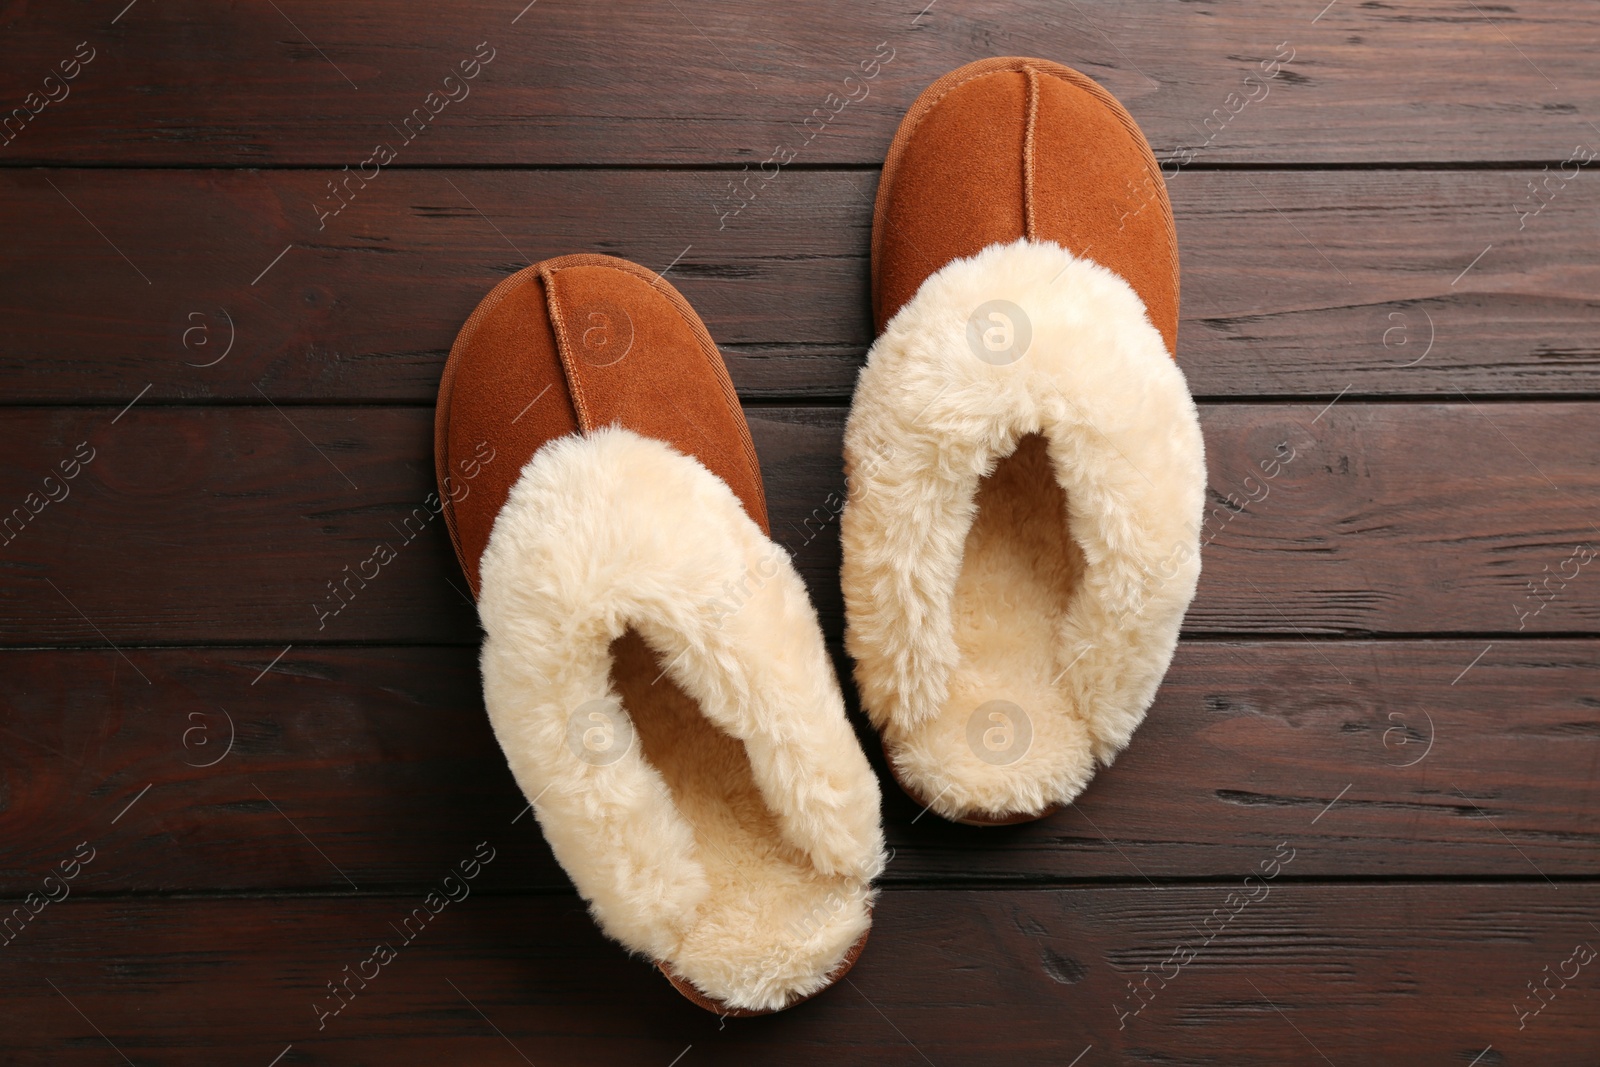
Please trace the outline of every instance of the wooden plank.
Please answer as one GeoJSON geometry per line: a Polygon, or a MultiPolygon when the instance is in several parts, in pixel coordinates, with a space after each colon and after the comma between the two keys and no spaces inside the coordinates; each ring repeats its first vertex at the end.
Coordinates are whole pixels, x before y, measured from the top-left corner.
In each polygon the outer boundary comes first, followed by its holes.
{"type": "Polygon", "coordinates": [[[150,383],[153,397],[259,400],[258,386],[276,399],[370,399],[432,402],[446,353],[467,316],[493,285],[528,262],[577,251],[606,252],[667,271],[724,343],[756,349],[733,366],[746,392],[847,395],[870,335],[867,262],[872,174],[789,174],[764,209],[760,225],[720,227],[712,202],[723,176],[715,172],[513,172],[399,171],[376,179],[320,230],[315,205],[328,194],[329,172],[204,173],[130,171],[57,174],[58,194],[39,173],[0,173],[0,216],[39,217],[13,234],[23,254],[0,265],[4,397],[56,401],[99,397],[122,402],[150,383]],[[72,209],[75,204],[106,233],[115,249],[72,209]],[[844,360],[816,350],[848,347],[844,360]]]}
{"type": "MultiPolygon", "coordinates": [[[[1071,809],[1040,823],[985,833],[923,816],[884,773],[876,737],[856,719],[883,782],[892,885],[1057,884],[1074,880],[1216,878],[1247,867],[1291,830],[1301,853],[1293,877],[1394,876],[1594,877],[1600,874],[1600,834],[1587,808],[1600,741],[1600,659],[1591,640],[1488,642],[1185,643],[1133,744],[1071,809]]],[[[420,884],[453,862],[464,836],[493,837],[502,853],[489,884],[500,890],[569,888],[525,809],[482,712],[475,649],[303,648],[299,646],[109,651],[8,651],[0,654],[0,749],[10,817],[29,832],[11,838],[0,871],[0,892],[21,896],[85,840],[104,854],[75,884],[78,893],[178,890],[348,889],[420,884]]]]}
{"type": "MultiPolygon", "coordinates": [[[[713,171],[395,171],[351,191],[349,206],[319,227],[316,206],[337,172],[0,171],[0,216],[18,220],[7,232],[15,254],[0,262],[0,397],[5,402],[125,402],[149,385],[151,399],[279,401],[433,401],[444,356],[468,313],[499,278],[530,261],[580,250],[614,253],[670,274],[722,344],[737,386],[746,397],[848,398],[871,337],[867,258],[875,175],[857,172],[789,172],[725,227],[713,203],[727,174],[713,171]]],[[[1585,174],[1554,194],[1540,214],[1518,217],[1535,171],[1507,172],[1182,172],[1171,182],[1185,267],[1181,363],[1197,396],[1376,396],[1600,393],[1599,215],[1585,174]]]]}
{"type": "MultiPolygon", "coordinates": [[[[474,643],[474,616],[441,524],[430,520],[432,410],[420,407],[162,407],[137,403],[128,408],[27,408],[10,411],[0,431],[9,465],[0,472],[0,516],[38,511],[0,550],[0,645],[250,642],[474,643]],[[397,554],[364,587],[346,584],[381,541],[397,554]],[[81,447],[95,456],[70,482],[45,481],[81,447]]],[[[1301,405],[1216,405],[1203,408],[1212,497],[1200,590],[1186,622],[1189,633],[1592,633],[1600,622],[1600,584],[1592,558],[1600,537],[1587,504],[1600,489],[1600,404],[1365,404],[1320,402],[1301,405]]],[[[748,411],[766,477],[775,538],[793,553],[833,640],[842,634],[836,519],[842,492],[842,408],[761,407],[748,411]]]]}
{"type": "Polygon", "coordinates": [[[1086,888],[1040,892],[887,892],[877,903],[872,939],[849,980],[797,1009],[766,1020],[721,1020],[688,1004],[644,963],[602,940],[574,898],[471,895],[442,909],[406,943],[396,926],[425,895],[271,899],[67,900],[40,913],[0,960],[11,1020],[1,1039],[18,1065],[136,1063],[383,1064],[491,1063],[816,1064],[847,1048],[852,1064],[1161,1063],[1241,1066],[1307,1063],[1510,1064],[1586,1065],[1600,1052],[1592,920],[1600,892],[1594,884],[1307,884],[1258,880],[1271,847],[1222,884],[1159,888],[1086,888]],[[371,961],[380,942],[396,953],[382,968],[371,961]]]}
{"type": "Polygon", "coordinates": [[[790,9],[751,1],[693,10],[671,4],[543,0],[536,7],[476,0],[453,5],[450,18],[394,0],[354,8],[313,4],[221,5],[181,0],[132,8],[35,6],[8,13],[0,63],[14,74],[7,104],[37,110],[14,120],[0,158],[12,165],[44,162],[358,165],[379,142],[392,145],[400,163],[540,164],[725,162],[756,167],[781,145],[808,163],[877,163],[907,105],[935,78],[965,62],[994,55],[1040,55],[1085,70],[1123,99],[1162,154],[1189,147],[1205,162],[1351,162],[1557,159],[1596,133],[1582,117],[1600,111],[1589,45],[1600,33],[1600,13],[1581,0],[1475,9],[1439,0],[1399,8],[1370,4],[1319,5],[1280,0],[1178,6],[1152,0],[1023,6],[992,0],[956,5],[858,5],[839,0],[790,9]],[[79,49],[95,57],[66,86],[43,81],[79,49]],[[443,80],[476,55],[493,57],[466,82],[443,80]],[[420,107],[431,121],[408,141],[403,121],[420,107]],[[816,110],[829,118],[810,139],[803,124],[816,110]],[[1276,76],[1261,82],[1262,62],[1284,59],[1276,76]]]}

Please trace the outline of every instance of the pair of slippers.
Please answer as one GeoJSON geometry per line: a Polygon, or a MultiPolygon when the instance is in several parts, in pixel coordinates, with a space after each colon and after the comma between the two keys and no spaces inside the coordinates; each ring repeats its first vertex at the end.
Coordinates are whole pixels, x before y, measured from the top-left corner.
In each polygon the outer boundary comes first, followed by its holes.
{"type": "MultiPolygon", "coordinates": [[[[654,272],[611,256],[570,255],[531,266],[498,284],[465,323],[444,370],[436,417],[435,459],[444,514],[486,632],[481,659],[486,704],[497,738],[555,854],[607,934],[650,959],[691,1001],[721,1014],[753,1015],[791,1007],[843,977],[864,947],[884,852],[878,783],[850,724],[814,609],[787,553],[771,539],[759,465],[739,403],[715,343],[682,295],[654,272]]],[[[952,71],[918,97],[893,140],[879,184],[872,235],[872,302],[878,336],[860,376],[844,438],[848,494],[841,520],[847,639],[862,700],[899,785],[924,807],[955,821],[993,826],[1038,818],[1068,804],[1131,738],[1167,668],[1198,577],[1205,466],[1197,413],[1174,360],[1179,268],[1171,213],[1157,162],[1130,115],[1092,79],[1050,61],[998,57],[952,71]]]]}

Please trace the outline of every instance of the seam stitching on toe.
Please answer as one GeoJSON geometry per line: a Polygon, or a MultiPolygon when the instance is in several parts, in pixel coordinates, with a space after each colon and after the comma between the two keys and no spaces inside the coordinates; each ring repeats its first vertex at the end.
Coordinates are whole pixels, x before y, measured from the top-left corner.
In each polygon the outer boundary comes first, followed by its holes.
{"type": "Polygon", "coordinates": [[[554,280],[554,273],[541,266],[539,274],[544,284],[548,314],[556,336],[558,350],[568,394],[572,399],[577,413],[581,432],[586,435],[594,430],[593,420],[580,387],[580,378],[575,372],[573,364],[574,356],[564,318],[557,295],[554,280]]]}
{"type": "Polygon", "coordinates": [[[1035,135],[1039,103],[1039,90],[1038,73],[1031,65],[1024,68],[1028,83],[1028,97],[1022,167],[1023,175],[1024,223],[1025,236],[1030,240],[1036,239],[1034,176],[1035,135]]]}

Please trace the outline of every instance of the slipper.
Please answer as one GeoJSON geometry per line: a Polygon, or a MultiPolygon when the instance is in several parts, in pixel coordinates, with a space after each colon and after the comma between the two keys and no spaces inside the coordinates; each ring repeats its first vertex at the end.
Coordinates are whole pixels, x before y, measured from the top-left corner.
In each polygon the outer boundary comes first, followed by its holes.
{"type": "Polygon", "coordinates": [[[486,633],[481,659],[485,701],[497,739],[554,853],[607,935],[654,961],[676,988],[702,1007],[727,1015],[765,1014],[807,999],[844,975],[864,945],[883,851],[878,784],[849,724],[814,609],[788,555],[770,539],[757,455],[722,359],[700,319],[672,286],[647,269],[610,256],[579,255],[547,260],[504,279],[478,306],[455,341],[441,384],[434,435],[440,503],[486,633]]]}
{"type": "Polygon", "coordinates": [[[1171,211],[1158,165],[1132,118],[1104,89],[1077,71],[1043,60],[999,57],[962,67],[937,81],[914,102],[890,147],[877,194],[872,241],[873,306],[879,335],[858,381],[844,440],[848,490],[841,528],[848,642],[864,707],[880,732],[894,777],[917,802],[950,820],[991,826],[1041,817],[1071,801],[1130,740],[1171,661],[1181,621],[1196,587],[1206,467],[1197,413],[1177,364],[1178,263],[1171,211]]]}

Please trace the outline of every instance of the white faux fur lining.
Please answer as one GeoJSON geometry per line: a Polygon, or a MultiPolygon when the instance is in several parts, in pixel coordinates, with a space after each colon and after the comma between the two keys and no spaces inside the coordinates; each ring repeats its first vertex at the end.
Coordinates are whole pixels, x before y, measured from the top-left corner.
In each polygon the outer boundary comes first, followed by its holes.
{"type": "Polygon", "coordinates": [[[1196,588],[1206,472],[1198,416],[1181,375],[1133,289],[1115,274],[1052,243],[1021,240],[950,263],[926,280],[874,345],[859,379],[845,435],[848,497],[841,528],[848,642],[862,699],[903,782],[942,815],[1030,813],[1072,800],[1087,784],[1097,760],[1109,764],[1142,720],[1173,654],[1181,620],[1196,588]]]}
{"type": "Polygon", "coordinates": [[[497,519],[481,563],[480,617],[487,635],[481,658],[486,704],[499,742],[554,852],[608,935],[666,965],[711,997],[737,1009],[775,1009],[817,990],[870,923],[871,883],[883,864],[879,788],[848,721],[814,610],[786,552],[760,533],[728,486],[694,459],[619,427],[548,443],[528,462],[497,519]]]}

